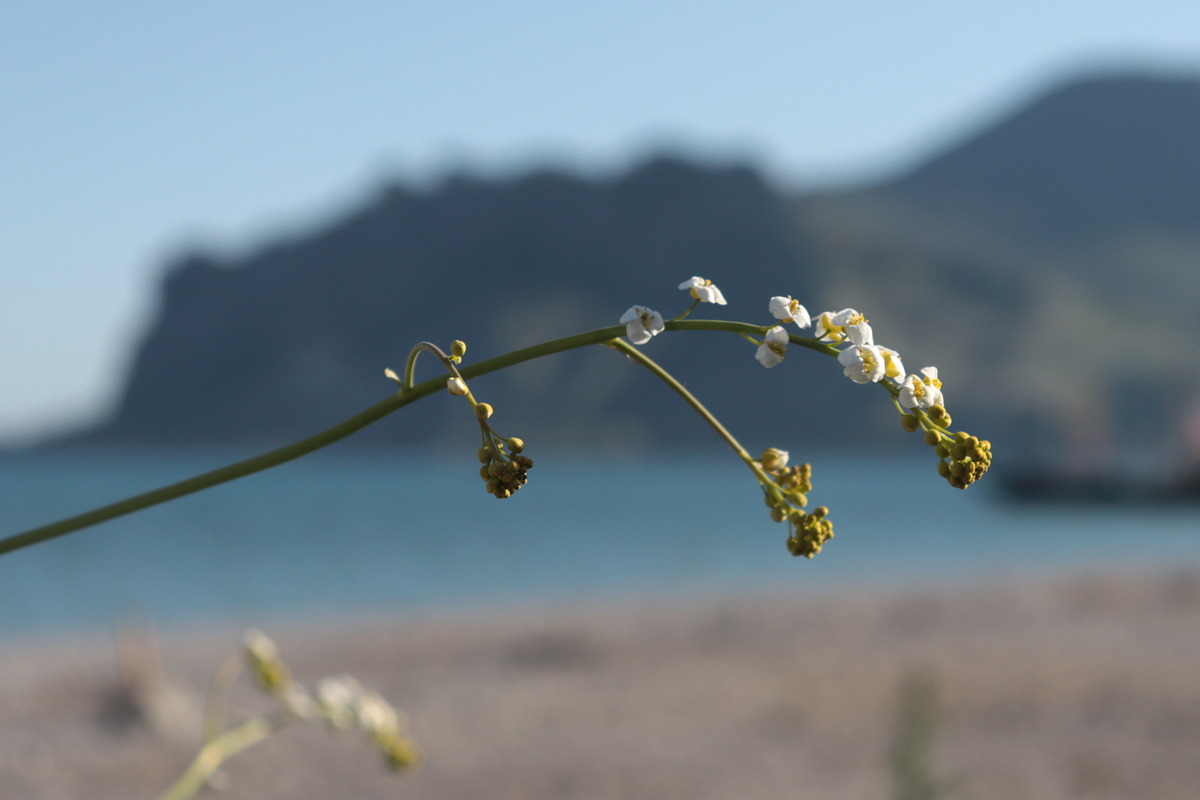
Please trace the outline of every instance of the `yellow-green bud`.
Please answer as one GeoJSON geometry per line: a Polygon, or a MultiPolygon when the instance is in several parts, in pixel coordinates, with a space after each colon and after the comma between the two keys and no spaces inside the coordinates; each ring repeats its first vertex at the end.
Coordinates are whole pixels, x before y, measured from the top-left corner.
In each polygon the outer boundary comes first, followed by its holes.
{"type": "Polygon", "coordinates": [[[481,420],[490,418],[493,413],[493,407],[487,403],[478,403],[474,409],[476,416],[481,420]]]}
{"type": "Polygon", "coordinates": [[[506,445],[511,452],[515,454],[522,452],[524,448],[524,444],[523,440],[517,437],[512,437],[506,440],[506,445]]]}
{"type": "Polygon", "coordinates": [[[783,522],[787,517],[787,513],[781,508],[775,507],[771,509],[770,515],[773,521],[777,523],[783,522]]]}
{"type": "Polygon", "coordinates": [[[919,426],[919,421],[917,417],[911,414],[903,414],[900,419],[902,428],[908,432],[915,432],[919,426]]]}
{"type": "Polygon", "coordinates": [[[481,463],[486,464],[490,462],[492,454],[492,449],[488,446],[483,446],[477,452],[477,458],[481,463]]]}
{"type": "Polygon", "coordinates": [[[465,355],[467,347],[464,341],[456,340],[451,344],[451,353],[453,357],[460,358],[465,355]]]}
{"type": "Polygon", "coordinates": [[[939,435],[933,431],[925,431],[924,440],[929,446],[936,446],[940,441],[939,435]]]}
{"type": "Polygon", "coordinates": [[[776,448],[772,447],[764,450],[760,456],[760,462],[762,467],[765,471],[772,472],[783,468],[787,466],[789,456],[789,452],[776,448]]]}

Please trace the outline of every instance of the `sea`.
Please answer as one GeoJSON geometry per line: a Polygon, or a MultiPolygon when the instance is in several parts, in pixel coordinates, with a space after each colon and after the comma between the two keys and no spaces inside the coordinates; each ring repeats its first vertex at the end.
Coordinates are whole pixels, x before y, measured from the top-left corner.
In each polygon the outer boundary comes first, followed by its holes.
{"type": "MultiPolygon", "coordinates": [[[[422,451],[329,451],[0,557],[0,637],[109,630],[127,620],[158,625],[257,624],[280,620],[333,620],[412,613],[529,607],[662,598],[680,599],[770,592],[806,593],[886,586],[935,586],[1060,573],[1200,568],[1200,506],[1022,505],[985,480],[963,492],[940,480],[927,447],[903,453],[826,451],[803,454],[814,468],[811,506],[827,505],[837,535],[815,559],[792,558],[785,549],[786,527],[771,521],[752,473],[730,452],[537,453],[528,486],[506,501],[486,494],[472,452],[460,458],[422,451]]],[[[0,535],[6,536],[247,457],[245,451],[107,451],[10,454],[0,457],[0,535]]]]}

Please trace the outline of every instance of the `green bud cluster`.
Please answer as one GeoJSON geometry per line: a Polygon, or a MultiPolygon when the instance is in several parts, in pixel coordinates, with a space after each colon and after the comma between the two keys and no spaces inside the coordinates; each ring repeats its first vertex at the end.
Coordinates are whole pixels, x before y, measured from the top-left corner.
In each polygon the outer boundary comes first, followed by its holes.
{"type": "Polygon", "coordinates": [[[809,513],[796,509],[789,516],[791,534],[787,542],[788,550],[793,556],[811,558],[820,552],[825,542],[834,537],[832,523],[827,519],[828,509],[822,505],[809,513]]]}
{"type": "Polygon", "coordinates": [[[935,451],[939,458],[938,473],[956,488],[963,489],[981,478],[987,471],[990,466],[992,457],[990,442],[960,431],[949,437],[941,438],[935,445],[935,451]]]}
{"type": "Polygon", "coordinates": [[[924,442],[934,448],[939,460],[937,468],[940,475],[956,488],[963,489],[983,477],[991,465],[991,443],[961,431],[951,434],[946,430],[953,420],[943,405],[935,403],[922,416],[920,411],[901,414],[901,425],[906,431],[913,432],[924,428],[924,442]]]}
{"type": "Polygon", "coordinates": [[[808,494],[812,489],[811,475],[813,470],[808,463],[796,466],[767,469],[771,459],[765,458],[759,463],[772,482],[763,486],[765,502],[769,509],[772,521],[789,523],[788,551],[794,556],[814,557],[821,550],[825,542],[834,537],[832,523],[827,519],[828,509],[822,506],[809,513],[804,510],[808,501],[808,494]]]}
{"type": "Polygon", "coordinates": [[[505,438],[496,433],[480,415],[480,425],[483,430],[484,442],[476,455],[481,463],[480,475],[486,484],[487,491],[499,499],[506,499],[521,488],[527,481],[527,472],[533,465],[533,460],[521,454],[524,449],[524,442],[520,438],[514,437],[505,438]]]}

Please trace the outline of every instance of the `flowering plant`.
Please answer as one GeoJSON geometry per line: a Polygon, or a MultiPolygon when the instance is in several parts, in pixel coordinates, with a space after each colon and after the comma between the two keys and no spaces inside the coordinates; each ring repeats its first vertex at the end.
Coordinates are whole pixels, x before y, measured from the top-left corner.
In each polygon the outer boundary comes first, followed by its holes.
{"type": "MultiPolygon", "coordinates": [[[[661,378],[734,450],[755,476],[773,521],[788,524],[787,548],[792,555],[813,558],[834,535],[828,508],[809,508],[813,469],[809,463],[791,464],[789,451],[770,446],[755,459],[687,388],[644,353],[658,335],[694,329],[733,333],[754,345],[754,358],[767,369],[780,366],[793,346],[836,358],[845,376],[858,384],[878,384],[888,392],[905,431],[923,431],[924,441],[935,450],[939,475],[961,490],[985,475],[991,462],[991,443],[961,431],[952,433],[938,370],[930,365],[908,374],[898,352],[875,342],[873,329],[864,315],[851,307],[812,315],[796,298],[774,295],[766,302],[770,321],[764,325],[732,321],[687,319],[700,304],[728,305],[723,292],[710,280],[695,275],[677,286],[692,297],[692,305],[670,320],[645,305],[633,305],[619,317],[618,324],[538,344],[465,366],[466,343],[453,341],[449,353],[431,342],[420,342],[411,349],[402,374],[386,369],[385,374],[399,389],[358,414],[315,435],[261,455],[0,540],[1,555],[276,466],[331,444],[416,401],[443,390],[467,401],[480,430],[479,473],[489,493],[505,500],[525,486],[533,463],[521,438],[499,434],[493,423],[495,408],[473,396],[470,381],[475,377],[547,355],[596,344],[612,348],[661,378]],[[415,364],[422,353],[430,353],[440,364],[444,372],[417,384],[415,364]],[[813,327],[811,338],[790,330],[791,323],[800,331],[813,327]]],[[[281,703],[280,715],[222,732],[214,729],[196,763],[164,798],[186,798],[198,790],[224,759],[270,734],[284,722],[321,718],[336,728],[357,727],[367,733],[393,766],[406,766],[416,753],[397,712],[380,697],[347,678],[322,681],[314,697],[292,680],[271,642],[258,633],[248,638],[246,652],[260,685],[281,703]]]]}

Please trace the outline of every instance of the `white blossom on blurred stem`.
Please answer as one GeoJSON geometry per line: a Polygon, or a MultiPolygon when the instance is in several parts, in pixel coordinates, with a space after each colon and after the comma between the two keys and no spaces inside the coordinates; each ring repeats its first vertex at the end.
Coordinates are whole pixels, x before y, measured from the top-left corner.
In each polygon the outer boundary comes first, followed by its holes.
{"type": "Polygon", "coordinates": [[[677,286],[681,290],[688,290],[693,298],[702,302],[707,302],[725,306],[727,303],[719,288],[710,281],[697,276],[694,276],[677,286]]]}
{"type": "Polygon", "coordinates": [[[811,317],[805,307],[789,296],[775,296],[770,299],[769,304],[770,313],[777,319],[787,321],[793,321],[802,329],[811,326],[811,317]]]}
{"type": "Polygon", "coordinates": [[[646,307],[635,305],[628,309],[622,316],[619,321],[626,325],[627,336],[634,345],[643,345],[656,335],[666,329],[661,314],[646,307]]]}
{"type": "Polygon", "coordinates": [[[786,353],[789,336],[782,326],[776,326],[767,331],[764,339],[757,349],[755,357],[764,367],[771,368],[782,362],[786,353]]]}
{"type": "Polygon", "coordinates": [[[836,313],[832,320],[833,324],[843,329],[847,338],[856,345],[873,345],[873,333],[868,321],[863,314],[854,309],[847,308],[836,313]]]}
{"type": "Polygon", "coordinates": [[[926,409],[942,403],[943,397],[941,390],[942,383],[938,378],[938,371],[936,367],[925,367],[920,370],[920,374],[911,374],[907,376],[900,388],[898,400],[903,407],[911,409],[916,408],[926,409]]]}
{"type": "Polygon", "coordinates": [[[850,307],[837,312],[824,312],[817,317],[815,336],[822,341],[833,342],[847,340],[856,345],[873,345],[873,333],[868,321],[860,312],[850,307]]]}
{"type": "Polygon", "coordinates": [[[870,344],[852,346],[842,351],[838,357],[838,361],[844,368],[844,374],[856,383],[862,384],[879,381],[885,375],[885,359],[878,346],[870,344]]]}

